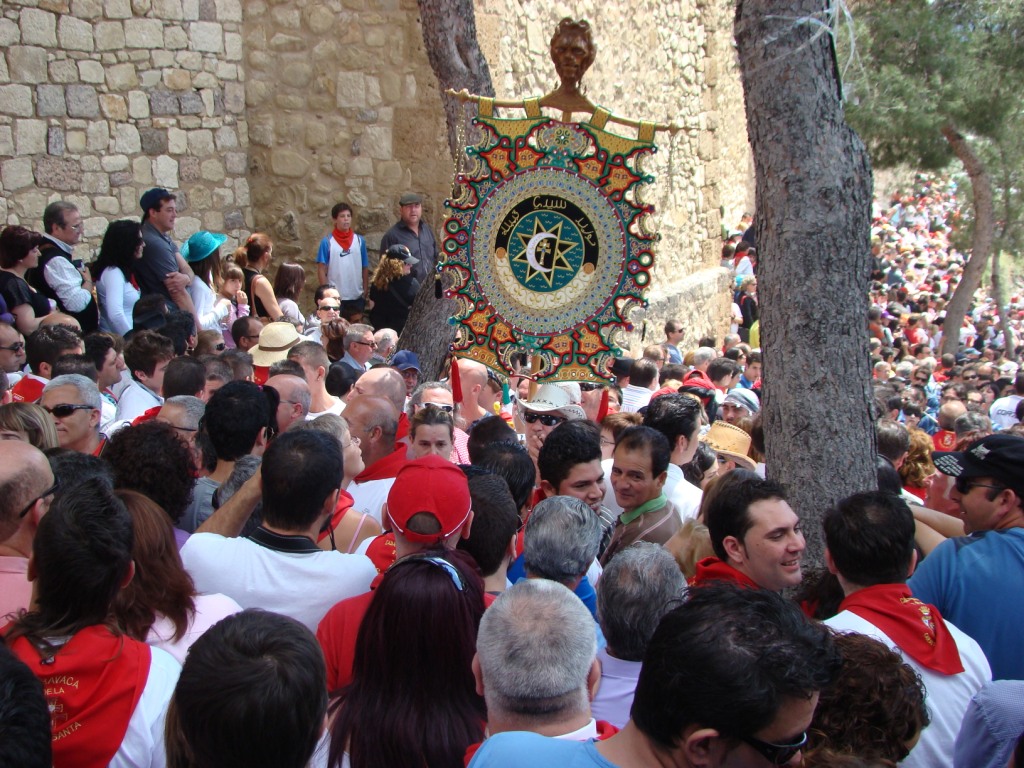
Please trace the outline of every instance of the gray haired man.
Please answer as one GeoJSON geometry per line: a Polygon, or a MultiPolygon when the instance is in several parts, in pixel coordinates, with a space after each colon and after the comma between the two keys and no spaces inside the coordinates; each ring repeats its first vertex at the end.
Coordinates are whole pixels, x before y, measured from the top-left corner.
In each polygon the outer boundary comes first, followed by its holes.
{"type": "Polygon", "coordinates": [[[648,542],[637,542],[617,554],[606,566],[597,588],[598,620],[608,645],[597,653],[601,668],[601,682],[591,706],[593,714],[619,728],[623,728],[628,720],[637,681],[648,644],[662,617],[680,602],[686,591],[685,578],[671,554],[662,546],[648,542]]]}
{"type": "Polygon", "coordinates": [[[591,715],[589,692],[596,683],[600,672],[595,656],[596,645],[592,618],[584,605],[568,588],[549,580],[528,578],[503,592],[486,612],[481,620],[473,666],[478,692],[483,695],[487,706],[489,735],[507,731],[530,731],[547,736],[580,741],[602,735],[602,729],[591,715]]]}

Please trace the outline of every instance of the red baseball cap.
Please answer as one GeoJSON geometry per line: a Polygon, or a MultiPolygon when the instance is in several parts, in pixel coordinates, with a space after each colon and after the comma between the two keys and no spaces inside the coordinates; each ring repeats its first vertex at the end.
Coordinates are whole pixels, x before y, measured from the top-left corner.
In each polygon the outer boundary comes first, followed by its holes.
{"type": "Polygon", "coordinates": [[[471,500],[467,480],[462,470],[450,462],[436,455],[429,455],[409,462],[399,471],[389,493],[387,501],[388,514],[396,531],[412,542],[425,543],[438,543],[460,530],[468,518],[471,510],[471,500]],[[438,533],[425,534],[407,530],[409,519],[420,513],[430,514],[440,523],[441,529],[438,533]]]}

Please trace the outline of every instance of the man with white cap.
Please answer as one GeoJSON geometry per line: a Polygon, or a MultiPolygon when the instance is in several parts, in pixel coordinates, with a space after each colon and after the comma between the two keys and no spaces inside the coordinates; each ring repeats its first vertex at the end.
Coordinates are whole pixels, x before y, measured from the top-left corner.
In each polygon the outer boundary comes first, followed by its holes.
{"type": "MultiPolygon", "coordinates": [[[[531,458],[536,462],[540,449],[548,435],[556,426],[567,421],[586,419],[585,413],[581,405],[574,403],[569,389],[557,384],[543,384],[538,389],[534,397],[527,401],[520,403],[517,416],[523,424],[527,436],[526,445],[531,458]]],[[[575,386],[578,394],[578,385],[575,386]]]]}
{"type": "Polygon", "coordinates": [[[730,424],[735,424],[740,418],[751,418],[759,412],[760,406],[757,396],[751,390],[737,387],[727,393],[720,407],[719,415],[722,420],[730,424]]]}

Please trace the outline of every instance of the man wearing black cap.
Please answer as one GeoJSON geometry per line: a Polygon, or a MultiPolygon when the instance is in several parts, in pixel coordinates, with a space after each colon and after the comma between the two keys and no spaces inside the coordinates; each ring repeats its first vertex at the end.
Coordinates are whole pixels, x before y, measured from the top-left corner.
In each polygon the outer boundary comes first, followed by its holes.
{"type": "Polygon", "coordinates": [[[1024,625],[1024,594],[1019,587],[1024,575],[1024,438],[1013,435],[995,434],[978,439],[961,452],[934,452],[933,461],[939,471],[956,479],[950,498],[959,505],[967,536],[944,541],[926,558],[908,583],[915,597],[938,608],[943,617],[977,640],[990,662],[994,679],[1024,679],[1024,654],[1020,653],[1020,638],[1024,625]]]}
{"type": "Polygon", "coordinates": [[[171,296],[171,291],[183,291],[190,283],[193,276],[192,270],[178,251],[178,247],[171,238],[177,215],[176,196],[164,188],[153,188],[143,194],[140,201],[143,214],[141,231],[144,243],[143,256],[135,263],[134,272],[142,294],[160,293],[171,306],[175,306],[171,296]]]}
{"type": "Polygon", "coordinates": [[[400,218],[385,234],[381,241],[380,248],[382,254],[386,252],[390,246],[398,244],[405,245],[419,262],[413,265],[412,274],[421,284],[432,275],[436,262],[437,247],[435,238],[428,224],[422,220],[422,195],[410,192],[402,195],[399,200],[400,218]]]}

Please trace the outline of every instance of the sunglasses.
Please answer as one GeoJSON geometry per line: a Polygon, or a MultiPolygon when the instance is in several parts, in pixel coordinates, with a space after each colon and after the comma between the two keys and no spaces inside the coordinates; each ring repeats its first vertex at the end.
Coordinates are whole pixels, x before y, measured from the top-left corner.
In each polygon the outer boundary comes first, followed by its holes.
{"type": "Polygon", "coordinates": [[[9,346],[0,346],[0,349],[15,352],[19,352],[23,351],[25,347],[25,343],[23,341],[19,341],[9,346]]]}
{"type": "Polygon", "coordinates": [[[533,424],[540,420],[542,425],[549,427],[554,427],[568,420],[564,417],[562,417],[551,414],[544,414],[531,411],[523,411],[522,418],[529,424],[533,424]]]}
{"type": "Polygon", "coordinates": [[[19,519],[24,518],[36,503],[41,500],[56,493],[60,486],[59,478],[55,478],[53,485],[36,497],[31,500],[18,515],[19,519]]]}
{"type": "Polygon", "coordinates": [[[797,741],[789,744],[776,744],[760,740],[753,737],[743,737],[742,740],[763,756],[773,765],[781,766],[787,763],[806,746],[808,736],[805,731],[797,741]]]}
{"type": "Polygon", "coordinates": [[[338,305],[320,305],[317,310],[324,311],[330,311],[339,312],[341,307],[338,305]]]}
{"type": "Polygon", "coordinates": [[[466,586],[464,579],[461,573],[453,564],[442,558],[433,555],[421,554],[416,554],[407,556],[395,562],[388,570],[393,570],[407,563],[422,562],[435,566],[444,570],[451,579],[455,587],[461,592],[465,590],[466,586]]]}
{"type": "Polygon", "coordinates": [[[594,382],[580,382],[579,385],[582,392],[589,392],[594,391],[601,388],[603,386],[601,384],[594,382]]]}
{"type": "Polygon", "coordinates": [[[421,408],[435,408],[443,411],[450,414],[454,412],[454,406],[449,404],[429,402],[425,402],[421,404],[421,408]]]}
{"type": "Polygon", "coordinates": [[[222,342],[215,345],[214,349],[218,351],[223,351],[226,347],[226,343],[222,342]]]}
{"type": "Polygon", "coordinates": [[[971,375],[969,376],[965,375],[962,377],[963,381],[975,381],[979,379],[979,375],[971,375]]]}
{"type": "Polygon", "coordinates": [[[82,410],[95,410],[91,405],[81,404],[59,404],[52,407],[43,406],[44,409],[56,418],[66,418],[72,415],[75,411],[82,410]]]}
{"type": "Polygon", "coordinates": [[[969,478],[960,476],[955,478],[954,485],[957,491],[961,496],[966,495],[975,487],[1004,490],[1005,486],[988,484],[977,482],[969,478]]]}

